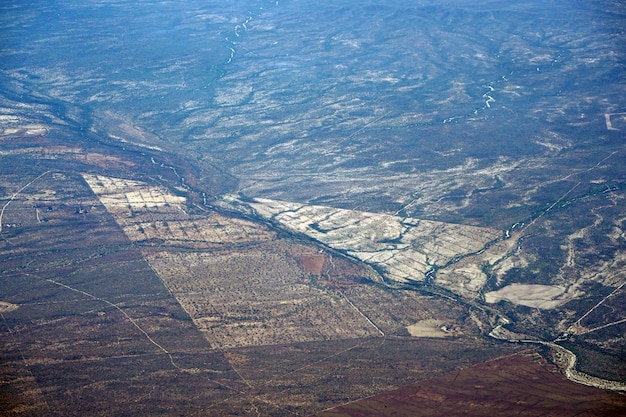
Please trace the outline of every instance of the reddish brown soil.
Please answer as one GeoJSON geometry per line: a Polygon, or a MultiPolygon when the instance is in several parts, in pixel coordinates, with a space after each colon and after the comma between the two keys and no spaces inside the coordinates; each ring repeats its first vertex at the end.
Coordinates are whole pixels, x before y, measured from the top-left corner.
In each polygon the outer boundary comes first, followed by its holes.
{"type": "Polygon", "coordinates": [[[321,275],[325,260],[326,257],[322,254],[308,254],[306,255],[301,255],[299,258],[302,264],[306,271],[314,275],[319,276],[321,275]]]}
{"type": "Polygon", "coordinates": [[[579,416],[626,416],[626,394],[605,391],[577,384],[568,380],[553,366],[536,353],[521,353],[474,366],[341,406],[319,413],[318,417],[414,416],[579,416]]]}

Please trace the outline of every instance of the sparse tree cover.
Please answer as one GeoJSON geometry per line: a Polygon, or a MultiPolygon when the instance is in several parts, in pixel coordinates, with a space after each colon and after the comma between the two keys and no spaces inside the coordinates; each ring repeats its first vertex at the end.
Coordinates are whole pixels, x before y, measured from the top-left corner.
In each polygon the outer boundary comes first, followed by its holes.
{"type": "Polygon", "coordinates": [[[378,415],[622,415],[626,405],[626,258],[626,111],[624,29],[626,9],[617,1],[541,2],[536,0],[475,2],[259,1],[216,2],[42,1],[4,0],[0,10],[0,415],[45,416],[177,415],[324,416],[378,415]]]}

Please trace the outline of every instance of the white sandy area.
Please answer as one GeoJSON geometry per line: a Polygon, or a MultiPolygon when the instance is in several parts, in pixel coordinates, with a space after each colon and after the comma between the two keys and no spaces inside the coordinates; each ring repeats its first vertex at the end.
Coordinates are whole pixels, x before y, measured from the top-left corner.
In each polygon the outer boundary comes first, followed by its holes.
{"type": "Polygon", "coordinates": [[[0,313],[5,313],[16,310],[19,306],[18,305],[3,301],[0,301],[0,313]]]}
{"type": "Polygon", "coordinates": [[[496,303],[502,300],[506,300],[516,304],[535,308],[546,309],[553,309],[565,303],[574,298],[576,294],[566,291],[565,287],[548,285],[532,284],[524,284],[514,283],[497,290],[485,294],[485,301],[489,303],[496,303]]]}
{"type": "Polygon", "coordinates": [[[446,332],[441,328],[446,322],[440,320],[434,319],[427,319],[425,320],[421,320],[413,324],[406,327],[408,331],[412,337],[447,337],[452,335],[446,332]]]}

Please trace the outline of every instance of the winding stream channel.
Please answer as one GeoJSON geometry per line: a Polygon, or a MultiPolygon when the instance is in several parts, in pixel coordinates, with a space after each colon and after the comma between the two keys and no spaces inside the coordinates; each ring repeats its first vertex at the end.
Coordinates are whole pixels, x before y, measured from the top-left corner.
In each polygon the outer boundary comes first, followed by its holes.
{"type": "Polygon", "coordinates": [[[503,324],[498,324],[488,335],[497,340],[515,343],[522,343],[542,345],[553,349],[555,362],[569,380],[581,384],[606,390],[621,391],[626,391],[626,384],[620,382],[608,380],[592,376],[576,370],[577,357],[573,352],[554,342],[550,342],[526,339],[512,339],[500,334],[502,329],[503,324]]]}

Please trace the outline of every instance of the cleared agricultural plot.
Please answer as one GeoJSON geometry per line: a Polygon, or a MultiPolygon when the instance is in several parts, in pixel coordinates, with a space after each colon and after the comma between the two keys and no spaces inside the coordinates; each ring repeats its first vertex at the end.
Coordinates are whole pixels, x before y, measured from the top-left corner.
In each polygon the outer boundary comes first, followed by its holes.
{"type": "Polygon", "coordinates": [[[90,187],[111,214],[116,215],[116,219],[121,219],[125,217],[132,217],[137,211],[141,212],[158,211],[160,213],[180,213],[182,206],[186,200],[184,197],[174,195],[164,188],[147,184],[142,182],[125,179],[108,177],[100,175],[93,175],[83,174],[83,177],[90,187]]]}
{"type": "Polygon", "coordinates": [[[242,244],[264,240],[272,239],[275,234],[268,230],[245,220],[224,217],[216,213],[210,213],[203,217],[185,220],[169,219],[161,219],[149,221],[141,221],[127,225],[123,228],[127,236],[134,241],[152,241],[156,240],[163,244],[199,248],[217,248],[234,244],[242,244]]]}
{"type": "MultiPolygon", "coordinates": [[[[438,337],[459,334],[463,321],[453,309],[441,306],[446,313],[439,313],[425,306],[447,303],[406,291],[390,292],[376,286],[359,284],[359,280],[372,274],[365,268],[356,266],[311,246],[299,245],[277,238],[276,233],[264,226],[242,219],[226,217],[212,211],[201,216],[190,216],[185,209],[185,201],[162,188],[131,180],[85,175],[86,181],[132,241],[146,244],[142,254],[214,348],[227,348],[370,337],[392,334],[419,337],[438,337]],[[440,327],[447,325],[456,331],[446,333],[440,327]],[[433,317],[438,317],[434,322],[425,322],[433,317]],[[159,243],[159,250],[150,242],[159,243]]],[[[437,249],[446,244],[446,237],[434,243],[426,238],[432,233],[443,233],[457,226],[434,222],[414,221],[413,227],[389,216],[364,213],[359,217],[349,211],[341,211],[334,216],[335,222],[347,222],[346,228],[355,233],[353,244],[364,246],[370,245],[374,256],[377,241],[408,236],[409,243],[399,243],[405,249],[421,240],[421,246],[441,263],[455,253],[437,249]],[[357,241],[362,232],[373,239],[365,242],[357,241]]],[[[466,237],[454,247],[464,245],[461,250],[472,250],[468,230],[461,228],[466,237]]],[[[397,269],[410,259],[410,254],[400,253],[396,260],[397,269]]],[[[424,263],[419,272],[423,274],[428,266],[424,263]]],[[[386,245],[393,254],[393,243],[386,245]]]]}
{"type": "MultiPolygon", "coordinates": [[[[49,172],[24,190],[6,207],[5,222],[24,224],[23,229],[8,228],[3,231],[3,272],[0,311],[13,331],[5,331],[2,369],[7,389],[13,390],[5,407],[30,415],[69,414],[107,415],[128,412],[149,416],[177,409],[183,414],[234,414],[243,410],[258,410],[261,415],[304,415],[502,354],[502,346],[474,337],[463,309],[452,301],[405,290],[391,290],[374,280],[371,269],[297,239],[281,237],[264,225],[209,212],[196,216],[186,212],[187,203],[168,204],[172,194],[156,185],[101,176],[101,184],[118,184],[108,188],[92,183],[101,193],[95,197],[81,177],[49,172]],[[407,326],[432,318],[463,330],[451,338],[410,337],[407,326]],[[152,205],[138,204],[130,211],[126,192],[155,196],[152,205]],[[155,391],[154,386],[171,386],[165,394],[155,391]],[[37,210],[49,219],[38,223],[37,210]]],[[[25,180],[17,176],[2,182],[6,190],[20,190],[25,180]]]]}
{"type": "MultiPolygon", "coordinates": [[[[260,215],[298,234],[305,234],[329,247],[373,266],[381,275],[369,268],[279,233],[266,225],[209,211],[200,215],[187,213],[187,199],[173,194],[165,188],[135,181],[98,176],[84,176],[88,183],[131,240],[141,244],[143,256],[213,347],[224,349],[388,336],[413,338],[472,337],[483,329],[477,318],[454,309],[452,304],[401,288],[390,289],[387,280],[402,284],[432,279],[433,283],[467,299],[478,299],[488,279],[485,268],[495,265],[496,277],[524,261],[516,249],[523,232],[507,232],[508,239],[504,239],[501,232],[493,229],[326,207],[259,199],[251,203],[231,199],[227,204],[249,205],[260,215]]],[[[483,294],[486,303],[497,303],[502,300],[539,309],[554,309],[579,296],[576,286],[511,283],[483,294]]],[[[621,323],[619,316],[610,325],[621,323]]]]}
{"type": "MultiPolygon", "coordinates": [[[[156,355],[171,372],[166,376],[190,375],[179,388],[180,398],[193,391],[194,379],[214,373],[213,362],[229,368],[227,385],[248,387],[219,403],[236,409],[253,404],[268,415],[278,415],[279,407],[308,413],[369,396],[409,383],[519,349],[519,345],[496,345],[477,336],[480,331],[474,316],[462,305],[449,298],[424,295],[410,285],[384,285],[372,269],[266,225],[213,212],[189,214],[187,201],[164,187],[136,181],[100,176],[83,176],[112,216],[108,216],[81,180],[82,189],[72,193],[72,205],[61,210],[60,202],[52,203],[53,187],[46,183],[39,184],[41,201],[17,200],[9,204],[11,220],[37,226],[42,232],[65,218],[82,222],[87,234],[65,239],[80,247],[104,220],[115,233],[97,233],[97,249],[106,241],[112,254],[92,264],[82,261],[80,274],[61,271],[68,283],[98,293],[98,300],[40,279],[68,293],[73,297],[86,296],[85,308],[92,311],[93,321],[74,326],[81,331],[79,340],[100,340],[87,334],[93,323],[109,331],[112,316],[136,337],[119,340],[117,329],[105,346],[108,356],[124,352],[156,355]],[[156,299],[148,304],[143,291],[141,306],[122,304],[140,291],[129,289],[129,282],[141,289],[140,277],[150,277],[156,299]],[[120,311],[103,302],[116,292],[119,306],[166,351],[151,343],[120,311]],[[188,350],[182,346],[190,340],[205,351],[188,350]],[[171,322],[196,336],[170,331],[171,322]],[[37,223],[37,214],[49,216],[49,222],[37,223]],[[95,303],[101,303],[107,311],[93,312],[95,303]],[[218,356],[205,359],[206,351],[218,356]]],[[[461,229],[461,255],[455,255],[451,232],[458,225],[398,219],[385,223],[385,216],[346,211],[336,214],[336,222],[345,221],[354,241],[368,250],[405,244],[409,249],[424,248],[443,266],[437,272],[436,283],[449,282],[448,288],[477,288],[483,280],[480,264],[496,262],[511,249],[516,240],[498,240],[478,252],[467,244],[471,232],[480,228],[461,229]],[[367,241],[357,241],[361,225],[367,241]]],[[[198,384],[211,400],[200,399],[204,403],[217,404],[218,393],[198,384]]],[[[54,346],[69,354],[75,351],[77,342],[54,346]]],[[[2,314],[23,314],[24,304],[2,297],[20,308],[2,314]]],[[[28,351],[49,356],[50,349],[35,345],[28,351]]],[[[590,319],[603,312],[598,307],[580,323],[586,326],[590,319]]],[[[41,179],[62,180],[52,173],[41,179]]],[[[65,335],[55,327],[43,330],[65,335]]],[[[33,340],[47,339],[34,332],[33,340]]],[[[59,245],[57,233],[49,238],[59,245]]],[[[607,300],[618,302],[617,294],[607,300]]]]}
{"type": "Polygon", "coordinates": [[[212,252],[143,250],[144,256],[213,346],[221,348],[377,336],[383,333],[350,303],[348,299],[336,292],[312,284],[313,277],[321,274],[324,258],[310,248],[301,253],[291,245],[276,239],[275,233],[262,226],[241,219],[229,218],[213,213],[194,218],[185,212],[185,199],[168,193],[164,188],[151,186],[142,182],[98,176],[84,175],[85,179],[131,240],[149,242],[155,240],[165,244],[190,249],[220,249],[212,252]],[[240,244],[247,245],[246,250],[241,252],[240,244]]]}
{"type": "Polygon", "coordinates": [[[373,336],[379,335],[379,331],[344,298],[338,294],[309,284],[310,277],[278,243],[241,252],[210,253],[172,253],[162,252],[146,255],[147,259],[208,339],[212,346],[223,348],[256,345],[264,345],[373,336]]]}
{"type": "Polygon", "coordinates": [[[211,248],[262,240],[274,239],[275,234],[266,228],[246,220],[223,216],[217,213],[211,212],[201,216],[192,216],[186,210],[186,198],[173,194],[164,187],[155,186],[139,181],[83,174],[85,180],[106,208],[114,217],[125,233],[133,241],[158,241],[165,244],[197,248],[211,248]]]}

